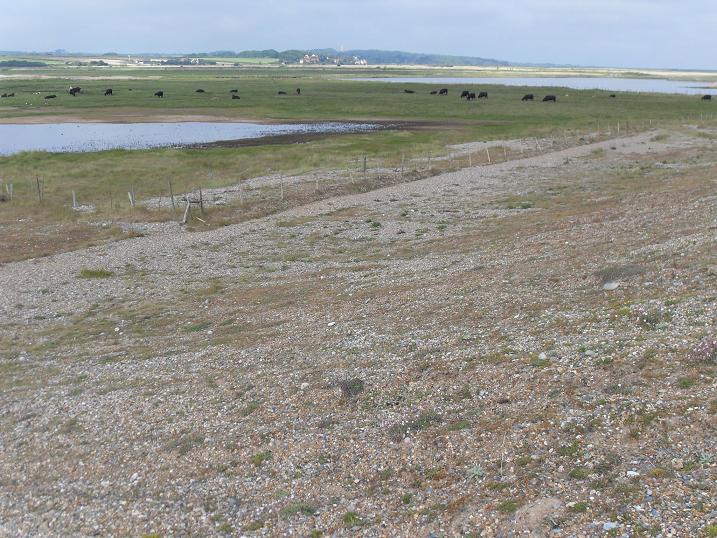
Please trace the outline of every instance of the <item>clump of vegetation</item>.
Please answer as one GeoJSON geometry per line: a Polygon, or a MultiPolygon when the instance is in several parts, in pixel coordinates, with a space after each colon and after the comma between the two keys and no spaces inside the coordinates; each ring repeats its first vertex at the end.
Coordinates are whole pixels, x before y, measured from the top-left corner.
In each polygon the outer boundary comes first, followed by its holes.
{"type": "Polygon", "coordinates": [[[404,493],[406,494],[402,495],[401,500],[404,505],[409,505],[412,501],[413,495],[410,493],[404,493]]]}
{"type": "Polygon", "coordinates": [[[505,514],[514,514],[517,510],[519,505],[518,505],[517,501],[513,500],[509,500],[502,503],[498,506],[498,511],[499,511],[505,514]]]}
{"type": "Polygon", "coordinates": [[[201,446],[204,442],[205,438],[203,435],[193,434],[184,434],[179,437],[171,441],[166,445],[165,450],[170,451],[176,451],[181,456],[185,455],[195,448],[201,446]]]}
{"type": "Polygon", "coordinates": [[[348,512],[344,514],[343,520],[344,524],[348,527],[354,527],[362,524],[361,518],[354,512],[348,512]]]}
{"type": "Polygon", "coordinates": [[[587,478],[589,474],[589,472],[587,469],[580,467],[572,469],[569,473],[569,477],[575,479],[582,480],[587,478]]]}
{"type": "Polygon", "coordinates": [[[207,329],[212,325],[208,322],[201,322],[189,326],[187,329],[187,332],[200,332],[205,330],[207,329]]]}
{"type": "Polygon", "coordinates": [[[344,398],[348,399],[353,398],[357,396],[364,390],[365,386],[364,381],[359,378],[350,378],[352,379],[343,380],[338,382],[338,385],[344,398]]]}
{"type": "Polygon", "coordinates": [[[251,458],[251,462],[255,467],[259,467],[265,462],[272,458],[272,452],[268,451],[264,451],[254,454],[251,458]]]}
{"type": "Polygon", "coordinates": [[[263,528],[264,526],[264,521],[258,520],[252,522],[243,528],[245,529],[243,530],[250,532],[259,530],[263,528]]]}
{"type": "Polygon", "coordinates": [[[711,337],[706,337],[699,342],[692,350],[690,357],[694,362],[717,363],[717,338],[711,337]]]}
{"type": "Polygon", "coordinates": [[[594,274],[601,284],[620,280],[645,273],[645,268],[632,264],[626,264],[624,265],[620,265],[610,266],[595,272],[594,274]]]}
{"type": "Polygon", "coordinates": [[[643,329],[652,330],[657,329],[660,324],[668,322],[672,320],[672,313],[668,310],[666,308],[656,307],[638,314],[638,323],[643,329]]]}
{"type": "Polygon", "coordinates": [[[420,431],[427,428],[433,424],[440,423],[442,420],[440,416],[434,412],[430,411],[421,414],[420,416],[413,420],[405,423],[399,423],[394,425],[389,428],[389,436],[393,441],[398,442],[402,440],[412,431],[420,431]]]}
{"type": "Polygon", "coordinates": [[[577,502],[569,509],[573,512],[576,513],[583,513],[587,511],[588,509],[588,504],[585,502],[577,502]]]}
{"type": "Polygon", "coordinates": [[[287,505],[279,511],[279,516],[284,518],[288,518],[293,516],[299,514],[306,516],[311,516],[316,515],[317,509],[313,506],[304,502],[296,502],[287,505]]]}
{"type": "Polygon", "coordinates": [[[685,377],[678,379],[678,386],[683,389],[688,389],[692,387],[696,384],[696,381],[693,379],[685,377]]]}
{"type": "Polygon", "coordinates": [[[448,431],[458,431],[470,428],[471,427],[471,423],[467,420],[463,419],[452,423],[448,425],[448,431]]]}
{"type": "Polygon", "coordinates": [[[98,279],[109,278],[113,276],[113,272],[105,269],[99,268],[89,269],[91,268],[84,268],[79,273],[78,277],[84,279],[98,279]]]}
{"type": "Polygon", "coordinates": [[[521,210],[530,209],[534,207],[534,206],[533,202],[527,201],[522,201],[520,202],[509,203],[505,206],[507,210],[508,209],[512,210],[517,209],[523,209],[521,210]]]}
{"type": "Polygon", "coordinates": [[[259,408],[259,402],[253,401],[249,403],[242,409],[241,414],[241,416],[246,417],[250,415],[259,408]]]}

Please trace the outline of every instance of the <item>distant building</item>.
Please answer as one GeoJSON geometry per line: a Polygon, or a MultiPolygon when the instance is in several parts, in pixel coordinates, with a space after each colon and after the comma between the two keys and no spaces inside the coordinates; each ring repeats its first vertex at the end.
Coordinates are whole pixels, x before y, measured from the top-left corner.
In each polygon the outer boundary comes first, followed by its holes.
{"type": "Polygon", "coordinates": [[[310,64],[320,64],[322,61],[320,56],[315,54],[306,54],[303,58],[299,60],[299,63],[303,65],[310,64]]]}

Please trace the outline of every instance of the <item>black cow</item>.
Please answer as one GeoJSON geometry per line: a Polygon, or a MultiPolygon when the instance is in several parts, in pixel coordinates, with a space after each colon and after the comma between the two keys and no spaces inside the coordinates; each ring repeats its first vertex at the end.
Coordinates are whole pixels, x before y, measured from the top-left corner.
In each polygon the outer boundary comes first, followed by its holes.
{"type": "Polygon", "coordinates": [[[15,97],[15,93],[14,92],[12,93],[7,94],[7,97],[12,98],[10,97],[15,97]]]}
{"type": "Polygon", "coordinates": [[[50,95],[48,95],[43,98],[45,99],[55,99],[56,97],[56,95],[52,94],[50,95]]]}
{"type": "Polygon", "coordinates": [[[534,94],[527,94],[523,96],[522,101],[533,101],[534,99],[534,94]]]}
{"type": "Polygon", "coordinates": [[[301,95],[301,90],[302,89],[298,88],[296,90],[296,95],[301,95]]]}
{"type": "Polygon", "coordinates": [[[476,99],[476,94],[473,92],[469,92],[466,98],[468,101],[472,101],[476,99]]]}
{"type": "Polygon", "coordinates": [[[230,89],[230,93],[234,93],[234,94],[238,93],[238,89],[232,89],[231,91],[230,89]]]}
{"type": "Polygon", "coordinates": [[[404,93],[407,94],[414,94],[415,92],[414,90],[404,89],[404,93]]]}
{"type": "Polygon", "coordinates": [[[205,90],[201,89],[198,89],[194,91],[197,93],[205,93],[205,90]]]}
{"type": "Polygon", "coordinates": [[[609,97],[610,98],[614,99],[616,98],[616,94],[610,94],[609,97]]]}
{"type": "Polygon", "coordinates": [[[434,91],[430,91],[430,95],[437,95],[438,93],[438,91],[436,90],[432,90],[434,91]]]}
{"type": "Polygon", "coordinates": [[[439,90],[438,95],[442,96],[447,95],[448,95],[448,89],[444,88],[439,90]]]}
{"type": "Polygon", "coordinates": [[[712,99],[712,95],[708,94],[702,96],[702,100],[707,101],[713,100],[712,99]]]}
{"type": "Polygon", "coordinates": [[[484,91],[480,91],[478,95],[478,99],[485,98],[487,99],[488,97],[488,93],[484,91]]]}
{"type": "Polygon", "coordinates": [[[463,90],[460,96],[461,99],[466,98],[469,96],[470,92],[467,90],[463,90]]]}
{"type": "Polygon", "coordinates": [[[235,99],[240,99],[240,96],[236,94],[234,94],[230,97],[234,100],[235,99]]]}
{"type": "Polygon", "coordinates": [[[110,88],[109,88],[105,90],[104,94],[105,96],[109,96],[113,95],[113,90],[110,88]]]}
{"type": "Polygon", "coordinates": [[[284,91],[278,91],[278,95],[286,95],[288,94],[284,91]]]}
{"type": "Polygon", "coordinates": [[[73,97],[82,92],[80,87],[70,87],[69,90],[69,94],[73,96],[73,97]]]}
{"type": "Polygon", "coordinates": [[[6,98],[10,96],[6,93],[2,93],[4,94],[0,95],[0,98],[6,98]]]}
{"type": "Polygon", "coordinates": [[[544,97],[542,101],[545,102],[557,102],[556,96],[554,95],[548,95],[544,97]]]}
{"type": "Polygon", "coordinates": [[[162,91],[158,91],[154,93],[155,98],[156,97],[163,98],[164,96],[164,92],[162,91]]]}

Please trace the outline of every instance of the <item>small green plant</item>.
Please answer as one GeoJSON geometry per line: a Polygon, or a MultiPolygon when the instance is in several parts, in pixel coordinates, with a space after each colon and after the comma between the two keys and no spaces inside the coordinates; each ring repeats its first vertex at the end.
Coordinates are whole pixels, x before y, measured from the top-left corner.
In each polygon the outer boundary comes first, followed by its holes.
{"type": "Polygon", "coordinates": [[[638,315],[638,323],[643,329],[650,330],[655,330],[662,323],[668,322],[672,320],[672,313],[666,309],[660,308],[654,308],[638,315]]]}
{"type": "Polygon", "coordinates": [[[534,357],[531,361],[530,364],[532,366],[540,369],[548,367],[550,364],[550,360],[547,358],[534,357]]]}
{"type": "Polygon", "coordinates": [[[263,528],[264,526],[264,521],[260,520],[256,520],[244,527],[244,530],[250,532],[259,530],[263,528]]]}
{"type": "Polygon", "coordinates": [[[203,331],[207,329],[211,326],[209,322],[199,322],[201,323],[194,324],[187,327],[187,332],[199,332],[203,331]]]}
{"type": "Polygon", "coordinates": [[[353,378],[338,382],[338,385],[344,398],[349,399],[357,397],[365,388],[364,381],[358,378],[353,378]]]}
{"type": "Polygon", "coordinates": [[[412,501],[413,495],[410,493],[404,493],[406,494],[402,495],[401,500],[404,505],[409,505],[412,501]]]}
{"type": "Polygon", "coordinates": [[[583,513],[587,511],[588,509],[588,504],[585,502],[577,502],[569,509],[573,512],[576,513],[583,513]]]}
{"type": "Polygon", "coordinates": [[[509,500],[502,503],[498,506],[498,511],[505,514],[514,514],[517,510],[519,506],[516,500],[509,500]]]}
{"type": "Polygon", "coordinates": [[[410,431],[420,431],[427,428],[433,424],[440,423],[442,420],[440,416],[434,412],[430,411],[429,412],[425,412],[415,419],[409,422],[396,424],[389,428],[389,436],[396,442],[403,440],[410,431]]]}
{"type": "Polygon", "coordinates": [[[678,386],[683,389],[688,389],[692,387],[697,383],[694,379],[683,377],[685,378],[680,378],[678,381],[678,386]]]}
{"type": "Polygon", "coordinates": [[[79,273],[78,277],[84,279],[100,279],[109,278],[113,276],[113,272],[105,269],[99,268],[92,269],[84,268],[79,273]]]}
{"type": "Polygon", "coordinates": [[[317,510],[315,507],[304,502],[296,502],[287,505],[279,511],[279,516],[283,518],[288,518],[293,516],[299,514],[306,516],[312,516],[316,514],[317,510]]]}
{"type": "Polygon", "coordinates": [[[708,524],[704,529],[704,536],[708,537],[709,538],[717,538],[717,524],[708,524]]]}
{"type": "Polygon", "coordinates": [[[184,434],[169,442],[165,447],[167,451],[176,451],[180,456],[184,456],[194,449],[204,444],[205,437],[203,435],[195,434],[184,434]]]}
{"type": "Polygon", "coordinates": [[[272,458],[272,453],[269,451],[264,451],[254,454],[251,458],[251,462],[255,467],[259,467],[265,462],[272,458]]]}
{"type": "Polygon", "coordinates": [[[471,425],[470,421],[463,419],[452,423],[447,426],[448,431],[458,431],[468,429],[472,426],[471,425]]]}
{"type": "Polygon", "coordinates": [[[250,402],[242,409],[240,413],[242,417],[247,417],[253,413],[258,409],[260,404],[256,401],[251,401],[253,402],[250,402]]]}
{"type": "Polygon", "coordinates": [[[485,471],[478,465],[475,466],[468,470],[467,474],[469,478],[477,480],[481,479],[481,478],[485,477],[485,471]]]}
{"type": "Polygon", "coordinates": [[[572,444],[563,446],[558,449],[558,453],[562,456],[567,457],[577,457],[581,452],[581,446],[578,441],[574,441],[572,444]]]}
{"type": "Polygon", "coordinates": [[[354,512],[348,512],[344,514],[343,519],[344,524],[348,527],[354,527],[362,524],[361,518],[354,512]]]}
{"type": "Polygon", "coordinates": [[[569,473],[569,477],[574,479],[581,480],[585,479],[589,476],[589,472],[587,469],[580,467],[572,469],[569,473]]]}
{"type": "Polygon", "coordinates": [[[672,475],[672,472],[664,468],[660,467],[655,467],[650,471],[649,475],[653,478],[657,479],[661,479],[666,478],[672,475]]]}

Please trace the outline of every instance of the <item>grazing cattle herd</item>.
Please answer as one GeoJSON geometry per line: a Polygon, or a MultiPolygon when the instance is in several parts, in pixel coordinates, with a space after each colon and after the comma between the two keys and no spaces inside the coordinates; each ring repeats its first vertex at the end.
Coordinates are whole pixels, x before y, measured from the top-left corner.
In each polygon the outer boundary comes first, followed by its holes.
{"type": "MultiPolygon", "coordinates": [[[[481,91],[477,94],[470,90],[463,90],[460,94],[460,99],[464,99],[467,101],[474,101],[477,99],[488,99],[488,91],[481,91]]],[[[80,86],[69,86],[69,94],[73,97],[84,95],[80,86]]],[[[450,93],[447,87],[429,91],[430,95],[446,96],[450,93]]],[[[239,89],[232,89],[228,91],[232,100],[240,100],[239,89]]],[[[557,103],[557,96],[550,94],[543,97],[542,102],[550,102],[557,103]]],[[[521,101],[535,101],[535,96],[531,93],[522,96],[521,101]]],[[[15,92],[10,93],[1,93],[0,98],[11,98],[15,97],[15,92]]],[[[712,101],[712,94],[706,94],[699,97],[704,101],[712,101]]],[[[108,88],[104,90],[104,96],[113,96],[114,92],[112,88],[108,88]]],[[[160,90],[153,93],[154,97],[164,98],[164,91],[160,90]]],[[[410,89],[403,89],[403,94],[416,94],[416,90],[410,89]]],[[[56,94],[50,94],[43,96],[46,100],[58,98],[56,94]]],[[[206,94],[205,89],[199,88],[194,91],[199,94],[206,94]]],[[[287,92],[280,89],[277,93],[278,96],[286,96],[287,92]]],[[[295,92],[298,97],[302,95],[301,88],[296,88],[295,92]]],[[[612,93],[607,96],[611,99],[616,99],[618,94],[612,93]]],[[[131,92],[132,88],[127,90],[131,92]]]]}

